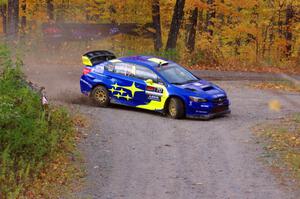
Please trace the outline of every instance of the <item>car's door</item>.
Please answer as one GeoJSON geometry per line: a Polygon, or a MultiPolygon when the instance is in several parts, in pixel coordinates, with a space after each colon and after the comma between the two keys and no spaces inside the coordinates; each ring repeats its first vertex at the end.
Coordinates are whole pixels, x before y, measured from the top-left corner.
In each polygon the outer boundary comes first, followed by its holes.
{"type": "Polygon", "coordinates": [[[136,65],[135,68],[135,75],[134,73],[135,78],[140,80],[143,82],[145,89],[145,94],[143,99],[144,100],[139,103],[142,104],[136,107],[147,109],[150,110],[160,110],[164,109],[164,106],[167,99],[169,95],[166,87],[162,80],[159,78],[155,72],[148,68],[143,66],[136,65]]]}
{"type": "Polygon", "coordinates": [[[135,73],[135,65],[130,63],[122,62],[114,62],[112,67],[108,66],[107,73],[107,74],[111,80],[112,83],[110,88],[108,89],[110,93],[111,98],[114,103],[122,104],[130,106],[137,106],[144,102],[146,85],[145,85],[144,81],[141,80],[134,77],[135,73]]]}

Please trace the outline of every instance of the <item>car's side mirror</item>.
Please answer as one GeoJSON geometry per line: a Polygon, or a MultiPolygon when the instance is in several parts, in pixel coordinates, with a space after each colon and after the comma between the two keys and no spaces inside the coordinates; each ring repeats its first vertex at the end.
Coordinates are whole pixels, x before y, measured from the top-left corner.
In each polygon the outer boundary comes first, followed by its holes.
{"type": "Polygon", "coordinates": [[[146,83],[152,85],[153,84],[153,80],[152,79],[148,79],[147,78],[146,83]]]}

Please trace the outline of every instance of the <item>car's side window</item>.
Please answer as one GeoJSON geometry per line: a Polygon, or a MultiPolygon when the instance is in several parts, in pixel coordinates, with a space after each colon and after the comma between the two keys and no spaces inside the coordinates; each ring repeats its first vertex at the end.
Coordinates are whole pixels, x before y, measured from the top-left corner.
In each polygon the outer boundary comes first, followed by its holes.
{"type": "Polygon", "coordinates": [[[127,63],[116,63],[114,67],[114,71],[115,73],[120,74],[126,76],[134,76],[135,72],[135,66],[133,64],[127,63]]]}
{"type": "Polygon", "coordinates": [[[108,62],[105,66],[104,68],[106,71],[113,72],[114,70],[114,65],[112,63],[108,62]]]}
{"type": "Polygon", "coordinates": [[[147,68],[142,66],[136,65],[135,71],[135,75],[134,76],[139,79],[146,80],[151,79],[155,82],[158,82],[158,76],[151,70],[147,68]]]}
{"type": "Polygon", "coordinates": [[[110,63],[105,66],[105,70],[126,76],[133,77],[138,79],[145,80],[151,79],[156,83],[161,83],[162,81],[157,75],[156,73],[146,67],[130,63],[121,62],[119,63],[114,63],[112,64],[110,63]]]}
{"type": "Polygon", "coordinates": [[[114,72],[118,74],[125,75],[126,75],[127,68],[127,64],[123,63],[116,63],[114,68],[114,72]]]}

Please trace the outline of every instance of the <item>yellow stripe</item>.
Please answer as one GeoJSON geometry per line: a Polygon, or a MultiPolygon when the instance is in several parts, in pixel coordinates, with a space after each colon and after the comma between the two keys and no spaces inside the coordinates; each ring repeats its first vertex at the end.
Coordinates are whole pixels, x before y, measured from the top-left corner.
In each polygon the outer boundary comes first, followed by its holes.
{"type": "Polygon", "coordinates": [[[145,83],[149,86],[155,87],[158,88],[162,88],[163,90],[163,94],[161,98],[161,101],[159,101],[151,100],[148,104],[144,105],[140,105],[136,107],[141,108],[151,110],[163,110],[165,105],[165,103],[169,95],[169,94],[166,87],[162,85],[154,83],[153,84],[149,84],[145,83]]]}

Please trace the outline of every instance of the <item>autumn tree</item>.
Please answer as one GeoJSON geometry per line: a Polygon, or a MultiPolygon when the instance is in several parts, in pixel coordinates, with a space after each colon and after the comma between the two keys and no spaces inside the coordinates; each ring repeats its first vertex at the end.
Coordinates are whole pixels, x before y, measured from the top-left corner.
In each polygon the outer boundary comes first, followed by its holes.
{"type": "Polygon", "coordinates": [[[2,25],[3,33],[7,33],[7,2],[1,1],[1,5],[0,6],[1,6],[0,10],[2,19],[2,25]]]}
{"type": "Polygon", "coordinates": [[[211,37],[213,34],[213,29],[214,23],[213,21],[215,17],[215,15],[214,0],[207,0],[208,10],[207,9],[206,24],[205,29],[209,34],[211,37]]]}
{"type": "Polygon", "coordinates": [[[160,8],[160,1],[158,0],[152,0],[152,14],[153,26],[155,30],[154,37],[154,48],[157,52],[158,51],[161,49],[162,45],[162,40],[161,25],[160,8]]]}
{"type": "Polygon", "coordinates": [[[185,0],[176,0],[176,3],[174,8],[172,20],[170,29],[166,48],[167,50],[171,49],[175,49],[181,24],[184,16],[184,12],[185,0]]]}
{"type": "Polygon", "coordinates": [[[19,23],[19,0],[8,0],[8,5],[7,10],[8,10],[7,14],[8,18],[8,26],[7,33],[12,36],[14,36],[18,33],[19,23]]]}
{"type": "Polygon", "coordinates": [[[46,0],[47,15],[49,20],[51,21],[54,20],[54,4],[53,0],[46,0]]]}
{"type": "Polygon", "coordinates": [[[288,58],[291,54],[292,50],[292,42],[293,34],[291,29],[292,23],[293,18],[294,14],[293,8],[291,3],[290,2],[287,6],[286,11],[286,19],[285,23],[286,29],[285,35],[286,41],[286,55],[288,58]]]}
{"type": "Polygon", "coordinates": [[[197,25],[198,19],[198,7],[196,7],[192,12],[191,17],[190,15],[189,23],[190,23],[188,27],[187,35],[187,39],[186,43],[187,49],[191,52],[193,52],[195,48],[196,32],[197,25]]]}
{"type": "Polygon", "coordinates": [[[27,24],[27,20],[26,7],[27,7],[26,0],[22,0],[21,3],[22,16],[21,19],[21,27],[23,32],[24,32],[27,24]]]}

